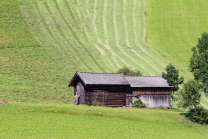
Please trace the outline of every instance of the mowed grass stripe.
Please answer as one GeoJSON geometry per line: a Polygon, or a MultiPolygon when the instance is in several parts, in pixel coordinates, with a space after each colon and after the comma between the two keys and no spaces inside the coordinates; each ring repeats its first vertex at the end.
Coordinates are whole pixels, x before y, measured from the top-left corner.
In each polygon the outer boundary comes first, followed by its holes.
{"type": "MultiPolygon", "coordinates": [[[[70,27],[66,22],[67,22],[63,15],[61,15],[62,18],[65,22],[66,23],[68,28],[70,27]]],[[[56,7],[58,10],[59,8],[59,13],[61,14],[60,7],[56,7]]],[[[58,6],[58,2],[56,5],[58,6]]],[[[106,69],[102,70],[102,71],[106,71],[104,70],[106,69]]],[[[91,64],[92,64],[92,63],[91,62],[91,64]]],[[[99,68],[99,70],[100,70],[100,69],[99,68]]]]}
{"type": "MultiPolygon", "coordinates": [[[[93,15],[92,22],[93,28],[92,33],[93,31],[94,36],[96,39],[95,38],[96,42],[99,38],[98,37],[98,32],[96,23],[97,13],[97,0],[94,0],[93,7],[93,13],[92,17],[93,15]]],[[[94,43],[93,43],[101,53],[101,54],[105,56],[106,50],[102,50],[104,49],[101,47],[100,47],[94,43]]]]}
{"type": "Polygon", "coordinates": [[[148,70],[149,68],[154,74],[152,75],[161,75],[161,72],[165,65],[164,62],[163,58],[159,56],[156,52],[156,51],[146,44],[145,40],[144,39],[146,36],[145,30],[146,26],[144,25],[145,23],[145,18],[144,13],[145,15],[145,10],[144,10],[146,6],[144,1],[138,1],[134,0],[133,3],[132,13],[130,17],[132,16],[132,23],[127,25],[132,25],[133,29],[134,39],[132,39],[132,43],[133,41],[135,45],[135,48],[133,49],[137,50],[137,54],[140,55],[146,62],[148,70]],[[137,34],[139,34],[141,35],[139,38],[137,34]],[[140,15],[141,16],[136,16],[136,15],[140,15]],[[139,9],[139,13],[138,11],[139,9]],[[137,3],[138,2],[140,3],[137,3]],[[136,8],[137,7],[139,8],[136,8]]]}
{"type": "Polygon", "coordinates": [[[72,11],[68,1],[66,0],[63,1],[63,2],[65,6],[66,6],[71,18],[72,18],[73,21],[77,21],[77,20],[74,15],[72,11]]]}
{"type": "Polygon", "coordinates": [[[93,32],[95,39],[96,37],[95,42],[92,43],[98,47],[100,47],[100,50],[103,52],[101,52],[103,56],[104,61],[107,60],[107,63],[105,63],[109,66],[107,67],[110,67],[110,70],[113,71],[117,70],[116,66],[117,67],[121,67],[121,66],[115,58],[114,59],[115,55],[113,54],[112,53],[112,52],[108,50],[104,43],[101,40],[101,38],[99,38],[98,28],[97,23],[98,23],[97,20],[98,22],[97,15],[97,10],[99,9],[97,3],[98,5],[98,1],[96,0],[94,0],[93,7],[93,17],[92,15],[93,19],[92,20],[93,28],[92,32],[93,32]],[[112,62],[113,61],[115,62],[112,62]]]}
{"type": "Polygon", "coordinates": [[[107,29],[106,18],[107,8],[106,10],[107,6],[107,0],[104,0],[103,9],[103,14],[102,18],[103,24],[104,38],[104,41],[106,45],[108,50],[111,50],[111,48],[109,44],[109,39],[108,41],[109,37],[107,29]]]}
{"type": "MultiPolygon", "coordinates": [[[[81,46],[76,44],[78,43],[76,43],[71,41],[71,43],[65,34],[64,31],[60,30],[62,34],[62,36],[64,39],[65,40],[66,40],[69,45],[66,46],[72,46],[73,50],[77,53],[75,54],[79,54],[77,55],[80,56],[82,55],[77,48],[77,46],[81,46]]],[[[61,15],[58,17],[61,17],[61,21],[65,21],[64,22],[67,28],[72,32],[69,33],[73,33],[70,26],[68,24],[62,13],[63,12],[61,12],[59,7],[56,6],[58,6],[58,2],[57,4],[55,0],[54,2],[54,6],[55,4],[54,8],[51,9],[57,9],[58,14],[61,15]]],[[[83,65],[87,65],[89,66],[87,66],[89,70],[92,70],[92,68],[83,60],[85,59],[81,57],[80,61],[79,62],[79,63],[82,62],[85,64],[83,65]]],[[[72,18],[74,18],[73,14],[71,13],[73,12],[69,12],[72,18]]],[[[69,34],[67,35],[72,36],[74,35],[70,35],[69,34]]],[[[59,24],[56,22],[55,20],[56,24],[59,24]]],[[[81,66],[81,65],[82,64],[78,65],[81,66]]],[[[84,55],[83,56],[84,58],[84,55]]]]}
{"type": "MultiPolygon", "coordinates": [[[[117,7],[118,7],[117,4],[117,0],[114,0],[113,7],[114,8],[113,13],[113,22],[114,26],[115,38],[116,45],[118,49],[122,52],[123,55],[124,53],[125,59],[128,58],[129,60],[130,61],[134,63],[134,66],[137,65],[141,68],[141,70],[146,72],[147,74],[148,72],[145,67],[141,66],[143,65],[138,65],[138,61],[134,61],[136,60],[130,56],[125,51],[124,52],[125,48],[122,48],[120,44],[119,33],[118,28],[116,27],[118,27],[116,15],[117,7]]],[[[132,55],[132,53],[129,54],[132,55]]],[[[122,15],[124,14],[123,12],[122,15]]],[[[123,23],[118,23],[121,24],[123,23]]]]}
{"type": "Polygon", "coordinates": [[[106,11],[107,5],[107,0],[104,0],[103,2],[103,6],[102,21],[102,27],[101,25],[104,35],[104,39],[103,37],[104,44],[101,39],[101,37],[98,41],[98,43],[103,45],[104,47],[105,49],[106,47],[107,52],[110,52],[111,54],[111,60],[113,61],[113,65],[115,65],[120,68],[123,66],[121,65],[125,65],[127,64],[122,58],[118,56],[116,52],[115,52],[111,49],[112,45],[111,47],[108,40],[109,35],[108,37],[108,33],[106,21],[106,17],[107,9],[106,11]]]}
{"type": "Polygon", "coordinates": [[[83,59],[80,53],[75,47],[75,46],[72,45],[68,40],[62,29],[60,28],[57,22],[55,17],[54,16],[54,15],[51,11],[49,7],[47,2],[44,2],[45,7],[53,21],[55,25],[57,30],[63,38],[71,47],[72,49],[73,47],[73,49],[76,53],[78,57],[79,57],[81,62],[83,62],[83,63],[88,69],[93,71],[93,69],[88,65],[89,64],[85,62],[84,57],[83,59]]]}
{"type": "Polygon", "coordinates": [[[70,56],[70,52],[69,52],[61,45],[52,32],[46,23],[43,16],[42,16],[43,14],[39,8],[38,4],[36,2],[32,3],[34,4],[36,9],[35,13],[36,11],[39,17],[40,15],[41,20],[40,21],[41,25],[42,23],[41,28],[42,26],[43,25],[46,30],[47,31],[49,35],[54,41],[58,46],[59,49],[60,47],[61,51],[61,53],[62,51],[68,60],[69,58],[69,60],[72,66],[73,65],[75,67],[76,67],[79,65],[75,63],[70,56]]]}
{"type": "MultiPolygon", "coordinates": [[[[130,61],[125,58],[127,57],[123,57],[127,55],[125,53],[119,46],[121,45],[116,45],[118,49],[119,50],[114,49],[113,51],[112,47],[113,49],[113,44],[109,44],[109,35],[108,31],[112,33],[113,33],[114,30],[114,35],[116,31],[115,30],[115,26],[114,29],[109,31],[108,28],[108,22],[106,21],[110,20],[110,18],[111,16],[113,19],[114,13],[113,16],[112,15],[108,15],[107,17],[107,12],[108,2],[109,1],[105,0],[103,6],[104,4],[103,9],[104,9],[103,12],[104,10],[103,15],[103,27],[105,39],[105,43],[107,44],[104,44],[108,46],[112,49],[109,51],[111,51],[115,58],[117,58],[118,61],[119,59],[122,63],[123,64],[118,67],[121,67],[126,66],[131,67],[131,63],[130,65],[131,59],[130,61]]],[[[117,42],[117,41],[115,37],[114,36],[115,40],[115,45],[117,42]]],[[[110,0],[109,2],[111,2],[110,0]]],[[[111,4],[110,6],[112,6],[111,4]]],[[[113,7],[114,9],[114,6],[113,7]]],[[[114,22],[114,19],[113,20],[114,22]]]]}
{"type": "MultiPolygon", "coordinates": [[[[37,10],[33,10],[36,9],[38,9],[37,8],[36,4],[33,4],[33,2],[29,1],[27,6],[26,6],[23,4],[20,5],[21,10],[23,14],[22,15],[30,29],[36,39],[36,40],[40,45],[41,46],[46,46],[48,47],[53,46],[50,48],[49,48],[52,52],[50,53],[53,53],[54,52],[50,49],[52,48],[52,50],[55,45],[56,51],[58,50],[59,57],[61,57],[64,59],[61,61],[67,61],[68,65],[61,69],[74,69],[79,65],[75,63],[74,56],[70,54],[72,52],[67,51],[62,45],[60,42],[60,41],[61,40],[57,41],[58,39],[57,37],[53,37],[55,36],[54,33],[51,32],[48,26],[45,22],[41,22],[44,21],[45,21],[41,13],[40,15],[37,10]],[[31,8],[28,8],[29,7],[31,8]],[[42,36],[39,36],[40,35],[42,36]],[[66,59],[68,60],[65,60],[66,59]]],[[[60,73],[62,72],[64,71],[60,71],[60,73]]],[[[59,72],[58,73],[59,75],[59,72]]]]}
{"type": "Polygon", "coordinates": [[[94,33],[95,33],[97,39],[97,37],[98,33],[96,24],[97,14],[97,6],[98,0],[94,0],[93,9],[93,19],[92,23],[94,28],[92,29],[94,29],[94,33]]]}
{"type": "MultiPolygon", "coordinates": [[[[100,62],[99,64],[95,58],[94,58],[92,54],[88,49],[87,47],[86,49],[86,47],[79,38],[73,29],[70,25],[69,23],[68,25],[68,23],[63,15],[59,6],[58,5],[57,1],[55,0],[52,1],[54,2],[59,13],[59,14],[63,20],[66,24],[67,26],[71,31],[75,38],[82,47],[84,50],[85,51],[86,51],[89,56],[95,64],[97,66],[98,66],[101,71],[105,71],[105,70],[100,64],[100,62]]],[[[92,71],[94,71],[94,67],[92,70],[91,66],[89,69],[92,71]]]]}
{"type": "MultiPolygon", "coordinates": [[[[132,56],[134,56],[134,59],[137,59],[137,63],[139,63],[139,66],[143,68],[144,69],[150,69],[152,70],[150,71],[145,70],[147,71],[145,72],[154,75],[154,73],[158,73],[159,71],[158,69],[154,67],[151,63],[151,61],[149,61],[143,57],[144,56],[137,54],[141,52],[139,51],[141,50],[135,49],[132,51],[133,46],[135,45],[132,39],[129,38],[130,34],[133,37],[134,37],[133,30],[131,33],[131,30],[134,26],[131,18],[130,17],[130,16],[127,17],[127,15],[132,15],[133,14],[131,9],[126,9],[130,7],[130,6],[134,6],[132,4],[133,1],[129,1],[123,0],[123,19],[125,34],[125,39],[127,46],[131,50],[132,56]],[[131,44],[129,40],[132,40],[131,42],[131,44]],[[130,33],[129,32],[130,30],[130,33]],[[155,72],[152,72],[153,71],[155,72]]],[[[140,33],[139,31],[138,33],[140,33]]]]}
{"type": "MultiPolygon", "coordinates": [[[[106,51],[108,51],[103,49],[104,47],[97,46],[99,45],[94,43],[87,37],[88,32],[87,34],[87,32],[85,24],[82,26],[84,26],[84,30],[83,30],[85,35],[88,39],[88,43],[92,45],[89,46],[94,46],[95,50],[96,48],[97,50],[100,54],[101,60],[103,60],[104,63],[101,65],[104,67],[105,71],[109,71],[110,70],[111,72],[113,68],[109,66],[109,62],[106,61],[107,57],[105,54],[106,51]]],[[[86,19],[85,14],[86,14],[85,9],[86,7],[84,2],[84,8],[81,7],[83,3],[80,3],[79,0],[78,0],[76,1],[78,5],[76,9],[78,17],[82,20],[85,20],[86,19]]],[[[96,37],[97,39],[97,34],[96,37]]]]}
{"type": "MultiPolygon", "coordinates": [[[[100,47],[92,41],[90,37],[90,33],[93,34],[94,34],[94,28],[96,27],[93,27],[89,29],[88,30],[85,24],[84,25],[84,33],[86,37],[88,43],[92,45],[90,46],[94,46],[94,47],[99,53],[103,64],[102,65],[104,68],[103,72],[104,71],[109,71],[113,72],[113,68],[107,60],[106,60],[107,58],[105,54],[105,51],[107,50],[103,50],[102,47],[100,47]]],[[[88,18],[92,19],[92,14],[91,16],[89,9],[88,11],[89,3],[89,1],[87,1],[88,3],[86,4],[84,4],[84,9],[83,7],[81,12],[81,3],[77,0],[77,2],[79,9],[77,9],[78,17],[84,20],[88,18]]],[[[89,21],[91,21],[91,25],[93,25],[93,20],[93,19],[89,21]]],[[[93,35],[93,37],[97,36],[98,35],[93,35]]]]}
{"type": "Polygon", "coordinates": [[[88,9],[89,7],[90,9],[89,0],[86,0],[85,8],[86,12],[86,15],[89,17],[91,17],[91,15],[88,9]]]}
{"type": "MultiPolygon", "coordinates": [[[[152,65],[154,65],[156,69],[162,71],[168,62],[167,60],[166,60],[160,55],[152,48],[145,42],[146,31],[145,18],[144,20],[145,9],[143,8],[147,7],[145,5],[145,1],[140,1],[134,0],[134,4],[135,8],[133,8],[134,11],[132,15],[134,31],[134,37],[135,35],[134,41],[137,47],[135,48],[136,50],[139,49],[141,54],[144,55],[145,59],[147,59],[148,63],[151,63],[152,61],[152,65]],[[137,8],[138,7],[140,8],[137,8]],[[138,33],[139,32],[141,33],[138,33]]],[[[159,73],[160,75],[161,73],[161,72],[159,73]]],[[[158,75],[158,73],[156,74],[158,75]]]]}
{"type": "MultiPolygon", "coordinates": [[[[93,33],[93,37],[97,38],[97,34],[96,36],[97,32],[96,33],[97,29],[95,22],[97,13],[95,9],[96,9],[97,1],[95,1],[95,5],[93,2],[92,5],[93,3],[93,8],[92,12],[94,13],[90,13],[89,9],[90,5],[89,4],[89,0],[88,0],[84,7],[84,8],[83,12],[87,14],[83,14],[79,13],[79,15],[82,15],[84,19],[89,18],[91,19],[91,23],[92,27],[90,29],[89,28],[87,32],[86,28],[86,26],[84,31],[87,36],[88,34],[88,32],[89,30],[92,35],[93,33]]],[[[112,73],[114,68],[110,63],[110,62],[105,59],[107,59],[106,55],[105,50],[102,49],[102,47],[100,47],[96,44],[95,44],[93,40],[95,39],[92,39],[92,41],[90,37],[90,41],[88,38],[88,42],[93,46],[94,46],[94,48],[98,50],[103,61],[104,62],[103,65],[104,66],[106,71],[111,71],[112,73]]],[[[78,1],[77,1],[78,3],[80,2],[78,1]]]]}
{"type": "MultiPolygon", "coordinates": [[[[44,25],[43,28],[45,28],[48,33],[50,37],[48,37],[53,39],[52,45],[54,45],[53,41],[54,42],[58,45],[58,48],[62,50],[60,54],[65,53],[67,59],[69,58],[70,63],[73,63],[71,64],[76,66],[73,66],[79,69],[79,66],[75,60],[75,56],[76,55],[70,54],[75,52],[71,51],[67,51],[69,50],[62,46],[65,45],[60,43],[63,41],[58,40],[58,37],[56,36],[57,32],[55,34],[50,27],[50,26],[47,25],[45,16],[42,15],[46,15],[42,12],[43,8],[41,7],[41,11],[40,9],[40,4],[39,6],[37,2],[34,2],[30,4],[35,5],[35,9],[34,7],[35,10],[32,11],[37,12],[37,15],[41,17],[39,18],[42,20],[40,20],[43,25],[44,25]]],[[[43,27],[41,26],[39,25],[39,27],[43,27]]],[[[58,36],[60,36],[59,34],[58,36]]],[[[41,5],[42,6],[42,4],[41,5]]]]}
{"type": "Polygon", "coordinates": [[[128,58],[127,54],[125,53],[126,49],[121,48],[121,47],[118,40],[123,37],[120,35],[122,34],[118,34],[118,29],[116,25],[115,24],[116,21],[115,20],[114,15],[115,17],[115,12],[119,13],[117,12],[119,11],[115,11],[115,9],[114,2],[116,1],[108,1],[108,4],[109,5],[105,6],[107,10],[106,15],[106,19],[104,23],[107,24],[107,30],[109,33],[107,34],[110,34],[108,40],[109,38],[110,46],[113,49],[111,50],[117,53],[115,53],[117,58],[123,61],[122,67],[125,66],[132,67],[132,64],[135,65],[135,63],[130,63],[133,62],[129,59],[128,58]]]}
{"type": "Polygon", "coordinates": [[[140,34],[139,34],[135,32],[136,39],[135,40],[136,44],[137,44],[144,54],[148,55],[150,59],[148,60],[150,61],[154,61],[154,63],[156,63],[160,65],[160,67],[164,67],[165,66],[164,61],[164,59],[162,58],[158,58],[159,56],[155,51],[155,50],[150,47],[145,41],[146,33],[145,15],[144,15],[146,11],[145,10],[145,1],[135,1],[137,0],[134,1],[137,6],[143,5],[140,9],[139,8],[140,12],[137,12],[135,9],[135,13],[133,17],[135,21],[139,23],[138,25],[141,25],[138,27],[139,29],[140,34]],[[139,4],[136,4],[137,3],[139,4]]]}
{"type": "MultiPolygon", "coordinates": [[[[23,18],[25,22],[29,28],[34,37],[36,42],[38,42],[39,45],[47,44],[51,42],[52,40],[54,40],[49,37],[45,37],[48,35],[47,31],[43,31],[46,30],[46,29],[41,26],[38,25],[42,23],[36,22],[41,20],[41,18],[37,13],[37,12],[32,9],[37,8],[33,6],[32,2],[31,2],[27,4],[29,5],[27,6],[26,6],[23,4],[19,5],[22,15],[23,18]],[[31,6],[30,9],[27,7],[31,6]],[[42,40],[40,39],[41,37],[42,39],[42,40]]],[[[59,48],[57,49],[61,51],[62,50],[58,47],[56,48],[59,48]]],[[[19,3],[23,3],[20,0],[19,1],[19,3]]]]}
{"type": "Polygon", "coordinates": [[[122,13],[123,17],[124,28],[125,34],[125,38],[127,39],[125,39],[127,47],[131,48],[131,46],[128,39],[129,37],[127,26],[126,11],[127,13],[126,8],[127,3],[126,0],[123,0],[123,8],[122,6],[123,10],[123,15],[122,13]]]}
{"type": "Polygon", "coordinates": [[[127,50],[128,49],[129,49],[126,43],[126,36],[123,30],[126,29],[123,27],[125,27],[123,19],[123,15],[125,14],[123,9],[125,5],[124,4],[123,2],[122,5],[122,10],[120,11],[124,12],[120,15],[120,20],[121,20],[119,24],[117,22],[118,20],[116,14],[115,14],[118,9],[116,8],[118,7],[117,4],[117,0],[114,0],[114,5],[113,3],[114,11],[113,16],[114,20],[113,18],[114,23],[115,33],[117,35],[116,40],[115,40],[118,47],[121,51],[126,57],[124,58],[129,58],[129,61],[134,62],[131,64],[135,66],[133,67],[136,68],[136,64],[142,71],[143,72],[147,73],[150,71],[147,71],[145,67],[139,64],[138,64],[141,59],[137,59],[138,58],[132,57],[134,52],[127,50]],[[123,39],[119,39],[121,38],[119,37],[121,33],[124,35],[122,35],[123,39]],[[122,43],[122,47],[120,43],[120,41],[122,43]],[[139,60],[137,61],[135,61],[135,59],[139,60]],[[120,32],[118,29],[119,26],[120,32]],[[118,35],[119,33],[119,36],[118,35]]]}

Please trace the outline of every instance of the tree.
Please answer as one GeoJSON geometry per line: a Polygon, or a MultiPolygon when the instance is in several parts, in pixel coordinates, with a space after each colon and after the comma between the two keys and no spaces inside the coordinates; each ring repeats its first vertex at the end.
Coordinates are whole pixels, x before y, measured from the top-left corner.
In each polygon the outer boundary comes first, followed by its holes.
{"type": "Polygon", "coordinates": [[[196,80],[202,84],[202,87],[205,93],[208,95],[208,33],[203,33],[201,38],[198,39],[198,44],[194,47],[192,48],[192,52],[193,52],[192,56],[190,60],[190,66],[189,66],[191,73],[192,71],[195,79],[196,80]]]}
{"type": "Polygon", "coordinates": [[[179,107],[186,108],[192,108],[196,109],[200,103],[201,95],[199,91],[200,90],[200,86],[198,82],[195,80],[189,80],[188,82],[184,84],[182,89],[180,90],[179,95],[179,107]]]}
{"type": "Polygon", "coordinates": [[[179,90],[179,85],[183,83],[184,79],[183,76],[179,77],[179,70],[177,70],[172,64],[168,64],[170,65],[167,65],[165,69],[166,71],[166,73],[162,72],[162,77],[166,79],[167,79],[167,81],[170,86],[174,86],[174,88],[172,90],[173,94],[174,92],[179,90]]]}
{"type": "Polygon", "coordinates": [[[185,115],[185,117],[189,118],[191,121],[196,122],[202,124],[208,124],[208,110],[200,106],[200,98],[201,100],[200,87],[201,89],[199,82],[195,80],[189,80],[188,82],[184,84],[182,89],[180,90],[179,95],[179,107],[185,108],[189,108],[189,110],[185,115]]]}
{"type": "Polygon", "coordinates": [[[117,73],[121,73],[125,75],[130,75],[137,76],[141,76],[142,74],[143,73],[138,70],[132,70],[129,68],[124,66],[124,67],[118,70],[117,73]]]}

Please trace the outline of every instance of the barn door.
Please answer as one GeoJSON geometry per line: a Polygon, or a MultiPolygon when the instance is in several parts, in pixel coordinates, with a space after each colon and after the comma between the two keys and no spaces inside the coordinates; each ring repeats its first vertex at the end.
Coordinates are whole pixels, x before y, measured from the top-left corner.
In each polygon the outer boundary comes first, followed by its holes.
{"type": "Polygon", "coordinates": [[[126,107],[132,107],[133,103],[133,94],[126,94],[126,107]]]}
{"type": "Polygon", "coordinates": [[[85,104],[85,100],[84,87],[79,81],[76,87],[76,91],[80,94],[79,100],[80,104],[85,104]]]}

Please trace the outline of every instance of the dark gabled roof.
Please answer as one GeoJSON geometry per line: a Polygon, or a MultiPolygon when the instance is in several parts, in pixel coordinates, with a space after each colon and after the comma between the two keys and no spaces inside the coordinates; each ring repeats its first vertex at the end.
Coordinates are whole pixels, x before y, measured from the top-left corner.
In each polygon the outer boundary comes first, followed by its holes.
{"type": "Polygon", "coordinates": [[[98,73],[82,72],[76,72],[74,76],[70,82],[68,86],[74,86],[76,81],[77,81],[78,76],[81,79],[85,85],[129,85],[128,81],[125,78],[123,74],[119,74],[105,73],[98,73]]]}
{"type": "Polygon", "coordinates": [[[129,85],[132,87],[165,87],[169,88],[170,87],[174,87],[168,85],[167,80],[159,76],[124,76],[123,74],[107,73],[100,73],[82,72],[76,72],[72,79],[71,80],[68,86],[75,86],[77,82],[78,82],[80,78],[84,84],[87,85],[129,85]]]}
{"type": "Polygon", "coordinates": [[[129,83],[131,87],[172,87],[174,86],[169,86],[166,79],[163,78],[158,76],[127,76],[125,77],[129,83]]]}

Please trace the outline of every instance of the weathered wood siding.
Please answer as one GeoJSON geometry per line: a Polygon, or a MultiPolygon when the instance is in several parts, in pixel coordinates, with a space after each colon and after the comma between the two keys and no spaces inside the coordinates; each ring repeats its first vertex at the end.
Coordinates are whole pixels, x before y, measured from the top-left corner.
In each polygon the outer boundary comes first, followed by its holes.
{"type": "Polygon", "coordinates": [[[133,94],[136,95],[170,95],[170,88],[133,88],[132,91],[133,89],[133,94]]]}
{"type": "Polygon", "coordinates": [[[101,90],[99,91],[95,90],[97,91],[90,92],[85,95],[88,97],[85,97],[89,99],[85,100],[88,102],[88,105],[96,105],[103,106],[120,107],[125,106],[125,92],[108,92],[101,90]]]}
{"type": "Polygon", "coordinates": [[[133,94],[126,94],[126,107],[132,107],[133,103],[133,94]]]}
{"type": "Polygon", "coordinates": [[[138,95],[143,103],[144,103],[146,107],[152,108],[161,107],[168,108],[166,107],[171,107],[171,92],[170,88],[133,88],[133,94],[134,96],[138,95]]]}
{"type": "MultiPolygon", "coordinates": [[[[85,104],[85,96],[84,85],[80,82],[82,81],[79,81],[76,86],[76,90],[74,93],[76,93],[76,91],[77,91],[80,95],[79,102],[81,104],[85,104]]],[[[76,94],[74,94],[74,95],[75,95],[76,94]]]]}
{"type": "Polygon", "coordinates": [[[76,87],[76,91],[80,93],[80,104],[89,105],[112,106],[110,107],[121,107],[123,106],[132,107],[133,102],[134,102],[136,97],[133,96],[139,96],[142,101],[146,106],[147,107],[151,108],[162,107],[166,108],[167,107],[171,107],[171,97],[170,88],[131,88],[131,89],[127,86],[107,86],[89,85],[85,86],[81,80],[77,83],[76,87]]]}
{"type": "Polygon", "coordinates": [[[146,107],[151,108],[163,107],[164,108],[171,107],[171,99],[170,95],[141,95],[140,97],[141,101],[145,104],[146,107]]]}
{"type": "Polygon", "coordinates": [[[126,105],[126,93],[127,87],[125,86],[88,86],[87,88],[86,86],[85,101],[87,105],[99,105],[106,106],[117,107],[121,107],[126,105]]]}

